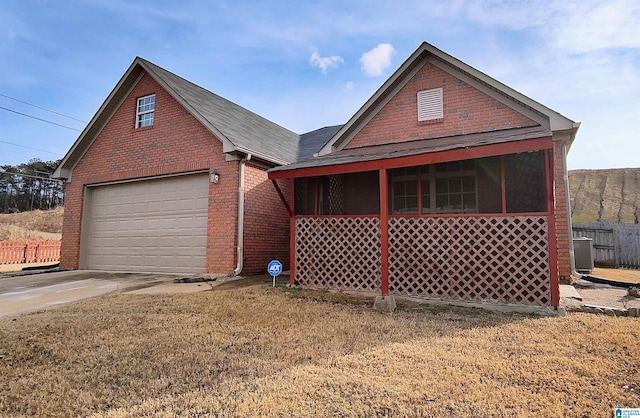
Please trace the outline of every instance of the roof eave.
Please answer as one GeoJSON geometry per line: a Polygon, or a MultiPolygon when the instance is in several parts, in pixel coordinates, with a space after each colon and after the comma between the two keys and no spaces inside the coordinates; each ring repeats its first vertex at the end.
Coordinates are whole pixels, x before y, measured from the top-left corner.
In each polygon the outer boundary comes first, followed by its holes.
{"type": "Polygon", "coordinates": [[[239,147],[234,147],[232,151],[225,151],[226,153],[239,152],[246,155],[251,155],[252,159],[256,158],[264,162],[269,163],[275,166],[282,166],[287,165],[293,163],[293,161],[286,161],[281,159],[277,159],[258,152],[255,152],[245,148],[239,147]]]}
{"type": "Polygon", "coordinates": [[[113,114],[121,104],[142,74],[138,69],[143,69],[139,56],[136,58],[107,97],[93,117],[78,137],[52,175],[55,179],[69,180],[71,176],[72,171],[91,145],[97,136],[108,122],[113,114]]]}

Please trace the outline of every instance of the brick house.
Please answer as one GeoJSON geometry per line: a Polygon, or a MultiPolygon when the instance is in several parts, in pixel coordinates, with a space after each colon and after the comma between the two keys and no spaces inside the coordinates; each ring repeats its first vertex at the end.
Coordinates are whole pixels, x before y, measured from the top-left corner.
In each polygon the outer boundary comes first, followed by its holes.
{"type": "MultiPolygon", "coordinates": [[[[272,258],[288,259],[289,218],[272,183],[267,177],[266,169],[296,161],[298,135],[141,58],[136,58],[63,159],[53,176],[66,181],[64,222],[60,264],[64,268],[111,270],[243,274],[263,272],[272,258]]],[[[288,182],[282,182],[281,189],[288,194],[288,182]]]]}
{"type": "Polygon", "coordinates": [[[484,301],[522,305],[559,307],[559,281],[568,281],[571,273],[566,155],[580,125],[499,82],[427,43],[421,45],[345,125],[324,128],[301,136],[300,148],[308,155],[294,163],[269,169],[269,179],[293,181],[288,200],[282,199],[290,214],[291,283],[323,288],[377,291],[382,299],[394,294],[452,301],[484,301]]]}
{"type": "Polygon", "coordinates": [[[572,270],[566,156],[580,125],[424,42],[347,123],[298,135],[169,72],[137,57],[65,157],[54,175],[66,181],[61,267],[86,269],[249,274],[264,272],[269,259],[280,258],[291,271],[291,282],[311,287],[373,291],[383,296],[404,295],[452,301],[479,301],[558,307],[560,282],[569,280],[572,270]]]}

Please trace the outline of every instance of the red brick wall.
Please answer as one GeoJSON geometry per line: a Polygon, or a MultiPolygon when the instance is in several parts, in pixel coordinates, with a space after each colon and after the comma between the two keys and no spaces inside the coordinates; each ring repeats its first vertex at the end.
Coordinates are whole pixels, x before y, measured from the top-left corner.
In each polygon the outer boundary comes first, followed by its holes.
{"type": "Polygon", "coordinates": [[[565,182],[565,172],[564,159],[562,151],[562,142],[558,141],[554,143],[554,159],[555,209],[556,232],[558,252],[558,270],[560,283],[569,283],[571,274],[570,250],[569,245],[569,228],[567,215],[568,205],[566,198],[566,191],[568,186],[565,182]]]}
{"type": "Polygon", "coordinates": [[[221,143],[149,76],[145,74],[119,108],[74,169],[71,182],[66,185],[65,208],[61,254],[61,268],[79,268],[79,259],[84,187],[88,184],[215,169],[220,173],[220,183],[210,185],[209,194],[208,244],[206,258],[206,271],[214,273],[231,273],[236,266],[236,229],[238,182],[238,162],[225,162],[221,143]],[[145,128],[135,129],[136,98],[152,93],[156,94],[154,126],[145,128]]]}
{"type": "MultiPolygon", "coordinates": [[[[274,186],[267,176],[266,170],[247,163],[245,171],[245,205],[244,236],[244,262],[243,275],[266,273],[268,262],[274,259],[281,261],[285,270],[289,269],[290,221],[289,215],[274,186]]],[[[278,184],[285,197],[289,198],[289,181],[279,181],[278,184]]]]}
{"type": "Polygon", "coordinates": [[[427,63],[348,144],[345,148],[355,148],[365,146],[408,141],[429,138],[489,131],[502,129],[537,125],[537,123],[431,64],[427,63]],[[444,118],[434,121],[418,122],[417,111],[417,92],[422,90],[443,87],[443,104],[444,118]]]}

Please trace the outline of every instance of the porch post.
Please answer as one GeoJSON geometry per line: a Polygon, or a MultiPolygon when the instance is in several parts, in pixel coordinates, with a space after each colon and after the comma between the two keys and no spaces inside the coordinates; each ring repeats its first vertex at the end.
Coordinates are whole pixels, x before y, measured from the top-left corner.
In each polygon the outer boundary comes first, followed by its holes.
{"type": "Polygon", "coordinates": [[[381,243],[381,292],[382,296],[389,296],[388,259],[388,181],[387,170],[383,168],[379,170],[380,198],[380,221],[381,243]]]}
{"type": "Polygon", "coordinates": [[[295,284],[295,189],[295,179],[291,177],[289,187],[290,185],[290,200],[291,204],[290,229],[290,284],[293,285],[295,284]]]}
{"type": "Polygon", "coordinates": [[[556,231],[555,208],[554,203],[555,199],[553,150],[545,150],[545,169],[547,189],[547,208],[548,230],[549,254],[549,260],[551,295],[551,304],[556,310],[559,306],[559,282],[558,259],[558,251],[556,231]]]}
{"type": "Polygon", "coordinates": [[[388,180],[387,171],[384,167],[379,170],[380,198],[380,217],[381,269],[381,295],[376,296],[374,303],[374,309],[386,312],[393,312],[396,308],[396,304],[394,296],[389,296],[388,257],[388,221],[389,217],[388,202],[388,180]]]}

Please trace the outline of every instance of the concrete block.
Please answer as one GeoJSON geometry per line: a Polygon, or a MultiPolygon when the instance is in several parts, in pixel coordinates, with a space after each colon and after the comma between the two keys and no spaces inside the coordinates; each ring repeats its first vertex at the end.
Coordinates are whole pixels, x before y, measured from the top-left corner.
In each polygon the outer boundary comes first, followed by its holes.
{"type": "Polygon", "coordinates": [[[378,295],[380,296],[376,296],[374,303],[374,309],[378,311],[387,312],[394,312],[397,306],[395,300],[395,296],[384,296],[378,295]]]}
{"type": "Polygon", "coordinates": [[[640,308],[634,307],[632,307],[628,309],[628,316],[631,317],[640,317],[640,308]]]}

